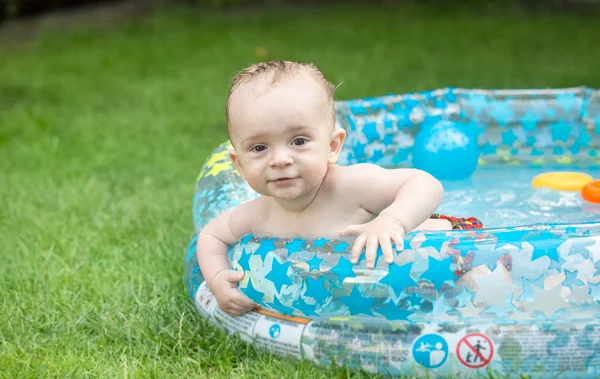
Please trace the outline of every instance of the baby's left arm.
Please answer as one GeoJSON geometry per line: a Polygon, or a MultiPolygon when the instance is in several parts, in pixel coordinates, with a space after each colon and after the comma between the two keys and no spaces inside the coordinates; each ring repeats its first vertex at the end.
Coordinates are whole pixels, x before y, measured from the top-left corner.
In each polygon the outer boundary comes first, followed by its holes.
{"type": "Polygon", "coordinates": [[[428,173],[415,169],[385,169],[379,166],[371,164],[361,164],[348,167],[347,175],[344,180],[351,189],[349,195],[357,197],[362,207],[372,213],[378,215],[375,219],[365,224],[357,225],[352,225],[340,232],[340,236],[358,236],[353,247],[351,260],[355,264],[366,245],[366,263],[369,268],[373,268],[378,247],[381,245],[385,260],[389,263],[393,262],[392,241],[396,244],[396,250],[403,250],[403,237],[430,217],[441,203],[443,198],[443,188],[440,182],[428,173]]]}

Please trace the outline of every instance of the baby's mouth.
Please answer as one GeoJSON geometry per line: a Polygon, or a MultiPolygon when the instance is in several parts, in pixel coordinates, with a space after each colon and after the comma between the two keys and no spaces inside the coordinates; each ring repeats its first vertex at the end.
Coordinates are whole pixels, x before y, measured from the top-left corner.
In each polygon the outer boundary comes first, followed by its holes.
{"type": "Polygon", "coordinates": [[[273,183],[280,186],[286,186],[291,184],[298,178],[290,177],[282,177],[284,178],[280,178],[270,181],[273,183]]]}

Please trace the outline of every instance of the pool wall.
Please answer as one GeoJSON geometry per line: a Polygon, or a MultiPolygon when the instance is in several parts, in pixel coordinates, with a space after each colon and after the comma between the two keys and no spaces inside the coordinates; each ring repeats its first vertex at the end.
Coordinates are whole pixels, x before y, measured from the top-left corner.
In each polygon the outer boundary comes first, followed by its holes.
{"type": "Polygon", "coordinates": [[[600,163],[598,152],[600,145],[600,90],[584,87],[557,89],[513,90],[480,90],[449,87],[430,91],[336,102],[337,125],[347,130],[348,135],[341,157],[340,163],[372,162],[385,167],[409,166],[411,162],[411,150],[415,135],[423,125],[440,120],[454,120],[476,129],[481,150],[480,164],[506,163],[540,165],[554,164],[563,165],[592,165],[600,163]]]}

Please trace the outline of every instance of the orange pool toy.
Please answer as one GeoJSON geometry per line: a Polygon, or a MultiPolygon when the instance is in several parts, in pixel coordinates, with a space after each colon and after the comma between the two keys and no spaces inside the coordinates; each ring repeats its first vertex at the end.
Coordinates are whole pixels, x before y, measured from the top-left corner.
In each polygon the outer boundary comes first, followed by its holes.
{"type": "Polygon", "coordinates": [[[586,201],[591,203],[600,204],[600,179],[595,181],[591,182],[584,186],[581,191],[581,197],[586,201]]]}

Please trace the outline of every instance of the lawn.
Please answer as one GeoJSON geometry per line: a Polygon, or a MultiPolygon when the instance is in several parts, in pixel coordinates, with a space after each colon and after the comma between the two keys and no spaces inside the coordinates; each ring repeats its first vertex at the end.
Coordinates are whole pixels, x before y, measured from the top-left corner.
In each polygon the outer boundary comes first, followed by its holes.
{"type": "Polygon", "coordinates": [[[260,59],[277,58],[315,62],[335,84],[344,81],[337,93],[338,100],[437,88],[447,86],[497,88],[541,88],[586,85],[600,88],[598,70],[600,25],[595,18],[570,15],[526,15],[518,11],[497,9],[485,11],[405,5],[392,8],[337,7],[286,11],[220,13],[181,8],[163,9],[107,27],[79,24],[65,29],[52,28],[21,44],[0,44],[0,338],[0,377],[287,377],[347,377],[344,369],[320,369],[306,362],[299,364],[258,351],[203,322],[185,294],[182,276],[184,251],[193,230],[191,210],[194,181],[201,166],[214,147],[227,138],[223,115],[228,82],[236,70],[260,59]]]}

